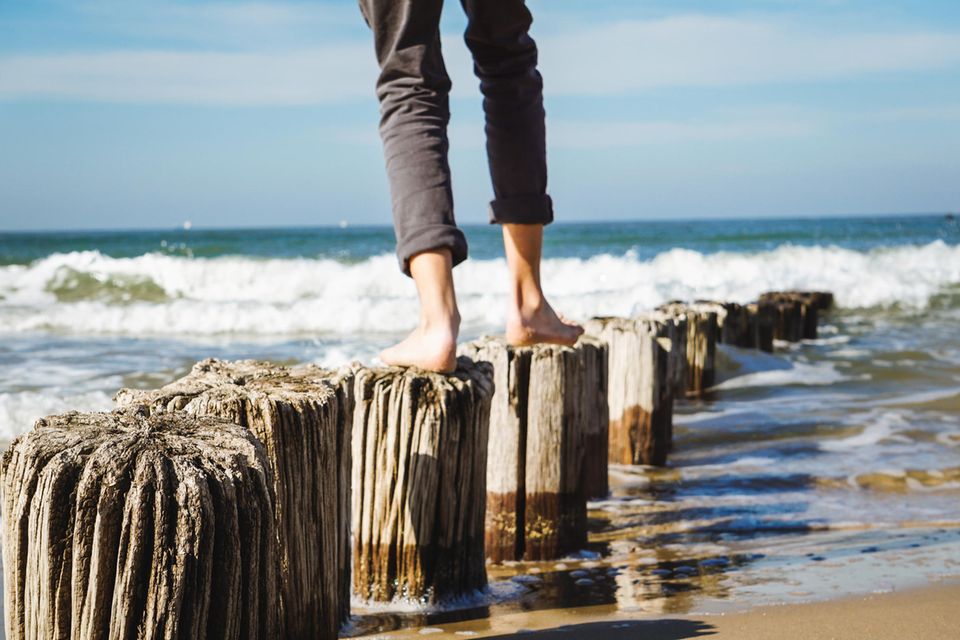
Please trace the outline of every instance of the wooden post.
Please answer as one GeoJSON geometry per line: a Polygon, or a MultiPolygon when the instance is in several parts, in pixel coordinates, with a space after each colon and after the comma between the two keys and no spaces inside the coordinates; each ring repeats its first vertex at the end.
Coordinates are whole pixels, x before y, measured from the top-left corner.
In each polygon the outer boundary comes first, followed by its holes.
{"type": "Polygon", "coordinates": [[[834,293],[823,291],[790,290],[781,292],[769,292],[760,297],[769,295],[778,296],[788,296],[799,300],[821,311],[828,311],[833,307],[834,301],[834,293]]]}
{"type": "Polygon", "coordinates": [[[188,375],[158,390],[144,391],[123,389],[114,396],[119,406],[142,406],[155,413],[183,410],[191,414],[223,417],[248,428],[264,444],[274,480],[272,488],[279,531],[281,612],[287,639],[336,639],[341,624],[349,617],[350,498],[352,398],[352,373],[334,373],[309,364],[290,368],[251,360],[230,362],[210,359],[197,363],[188,375]]]}
{"type": "Polygon", "coordinates": [[[685,316],[687,320],[687,378],[685,388],[686,395],[692,397],[702,397],[706,389],[713,385],[715,378],[715,354],[718,331],[717,312],[708,306],[678,302],[672,302],[661,306],[657,310],[676,316],[685,316]]]}
{"type": "Polygon", "coordinates": [[[483,539],[487,439],[494,375],[490,365],[459,358],[456,373],[445,375],[398,367],[358,370],[356,376],[353,442],[353,583],[355,593],[366,600],[389,601],[399,597],[427,603],[467,594],[486,585],[483,539]]]}
{"type": "Polygon", "coordinates": [[[584,454],[582,481],[584,493],[587,499],[598,499],[607,497],[609,493],[608,465],[609,437],[609,381],[608,368],[609,348],[600,342],[582,340],[577,344],[583,363],[581,387],[583,396],[582,403],[583,446],[584,454]]]}
{"type": "Polygon", "coordinates": [[[41,419],[30,432],[15,440],[0,462],[0,497],[3,521],[4,595],[7,638],[273,638],[279,635],[276,530],[269,488],[270,476],[263,447],[248,430],[221,419],[176,413],[152,416],[133,411],[83,414],[73,412],[41,419]]]}
{"type": "Polygon", "coordinates": [[[703,301],[697,301],[695,307],[716,312],[718,328],[717,342],[744,348],[753,347],[753,337],[750,325],[750,316],[746,307],[737,303],[729,302],[703,301]]]}
{"type": "Polygon", "coordinates": [[[592,319],[585,324],[586,332],[600,339],[608,346],[609,461],[622,464],[664,465],[670,448],[673,394],[668,375],[668,368],[671,345],[664,346],[658,338],[663,330],[660,322],[652,316],[631,319],[608,317],[592,319]]]}
{"type": "Polygon", "coordinates": [[[773,333],[774,339],[790,342],[797,342],[802,339],[804,306],[799,300],[773,296],[769,296],[761,300],[761,304],[771,306],[774,310],[774,328],[773,333]]]}
{"type": "Polygon", "coordinates": [[[599,340],[583,337],[574,348],[551,345],[515,348],[496,338],[484,338],[461,348],[465,355],[493,364],[498,383],[493,401],[489,448],[504,455],[491,455],[487,471],[488,485],[486,527],[487,554],[492,561],[553,559],[581,549],[586,544],[586,498],[588,477],[591,492],[606,494],[607,447],[603,437],[608,425],[606,347],[599,340]],[[593,465],[588,471],[586,461],[593,465]]]}
{"type": "Polygon", "coordinates": [[[486,338],[461,346],[461,353],[477,362],[488,362],[493,369],[495,391],[491,400],[487,453],[486,485],[485,546],[486,557],[495,563],[518,560],[523,557],[523,546],[527,417],[527,395],[529,380],[531,349],[511,349],[504,342],[486,338]]]}
{"type": "MultiPolygon", "coordinates": [[[[658,342],[663,349],[668,352],[666,377],[668,385],[674,399],[678,397],[685,398],[688,373],[687,349],[688,323],[687,317],[682,314],[678,315],[661,311],[654,311],[641,315],[656,322],[658,342]]],[[[669,408],[672,414],[672,402],[669,408]]]]}
{"type": "Polygon", "coordinates": [[[792,341],[798,341],[802,339],[815,339],[818,334],[818,312],[829,310],[833,303],[833,295],[828,292],[804,291],[786,291],[784,292],[766,292],[760,298],[760,303],[773,305],[777,309],[778,315],[778,320],[775,331],[777,338],[792,341]]]}
{"type": "Polygon", "coordinates": [[[745,306],[749,320],[749,339],[746,346],[756,348],[768,353],[773,352],[774,326],[776,321],[776,308],[770,304],[752,303],[745,306]]]}

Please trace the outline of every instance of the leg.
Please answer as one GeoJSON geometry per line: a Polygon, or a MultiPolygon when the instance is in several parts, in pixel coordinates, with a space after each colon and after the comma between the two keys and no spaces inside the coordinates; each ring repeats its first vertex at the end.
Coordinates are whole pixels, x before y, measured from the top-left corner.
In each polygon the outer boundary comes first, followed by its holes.
{"type": "Polygon", "coordinates": [[[505,223],[503,227],[504,246],[511,277],[511,287],[506,332],[507,341],[516,346],[520,346],[538,343],[574,344],[583,331],[580,326],[562,319],[554,311],[544,297],[540,282],[540,265],[543,231],[543,225],[505,223]]]}
{"type": "Polygon", "coordinates": [[[404,341],[383,351],[380,355],[381,359],[388,364],[417,367],[431,371],[452,372],[456,367],[456,347],[460,318],[457,306],[452,275],[452,258],[449,249],[417,253],[409,259],[410,270],[417,287],[421,310],[419,326],[404,341]]]}
{"type": "Polygon", "coordinates": [[[543,227],[553,220],[552,201],[546,192],[547,178],[542,78],[537,70],[537,48],[528,31],[533,19],[523,0],[461,0],[470,21],[464,38],[472,53],[484,100],[488,158],[495,197],[490,206],[491,222],[503,224],[504,245],[511,276],[511,294],[506,333],[508,341],[516,345],[544,342],[572,344],[583,331],[578,325],[561,320],[546,301],[540,285],[540,267],[543,227]]]}
{"type": "Polygon", "coordinates": [[[417,253],[439,249],[450,250],[453,266],[467,258],[466,238],[455,224],[448,157],[447,129],[449,118],[448,96],[451,85],[441,56],[439,26],[442,0],[360,0],[360,8],[374,35],[376,54],[381,71],[377,84],[377,93],[381,106],[380,129],[390,187],[398,257],[403,272],[410,276],[410,258],[417,253]]]}
{"type": "Polygon", "coordinates": [[[421,307],[420,324],[404,342],[381,352],[381,357],[387,364],[416,366],[433,371],[452,371],[455,367],[455,351],[460,319],[453,289],[452,267],[467,258],[467,243],[454,220],[446,127],[449,119],[448,96],[451,84],[441,56],[439,26],[442,0],[360,0],[361,11],[373,31],[377,58],[381,71],[377,85],[377,93],[381,106],[380,128],[390,186],[398,257],[402,271],[415,279],[421,307]]]}
{"type": "Polygon", "coordinates": [[[461,0],[469,20],[464,39],[474,58],[474,70],[480,81],[485,116],[488,160],[495,198],[490,205],[490,221],[497,223],[547,224],[553,220],[552,201],[546,193],[547,178],[542,80],[537,67],[537,45],[527,33],[533,18],[522,0],[461,0]]]}

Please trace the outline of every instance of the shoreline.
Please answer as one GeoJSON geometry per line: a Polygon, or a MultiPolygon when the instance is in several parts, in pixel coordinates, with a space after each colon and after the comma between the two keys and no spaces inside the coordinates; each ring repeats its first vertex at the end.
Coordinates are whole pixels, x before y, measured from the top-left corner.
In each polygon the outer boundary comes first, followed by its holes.
{"type": "Polygon", "coordinates": [[[677,640],[710,636],[717,639],[762,640],[773,638],[780,640],[849,639],[892,640],[948,638],[960,627],[960,574],[927,585],[901,590],[793,604],[765,605],[733,613],[685,614],[646,614],[621,612],[613,605],[546,610],[507,614],[485,619],[377,633],[351,637],[375,639],[422,637],[426,635],[432,638],[494,638],[614,640],[677,640]]]}

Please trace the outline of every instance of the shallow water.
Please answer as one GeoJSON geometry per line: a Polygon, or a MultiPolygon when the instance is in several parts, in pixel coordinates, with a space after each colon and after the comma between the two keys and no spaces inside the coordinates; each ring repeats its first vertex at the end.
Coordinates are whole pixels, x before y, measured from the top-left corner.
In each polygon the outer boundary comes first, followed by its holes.
{"type": "MultiPolygon", "coordinates": [[[[696,613],[905,587],[960,571],[960,228],[941,217],[902,219],[578,225],[552,227],[552,256],[544,263],[546,290],[564,312],[575,317],[631,313],[677,297],[748,301],[766,289],[801,287],[833,290],[839,307],[822,321],[820,339],[796,345],[779,344],[774,355],[721,347],[719,380],[706,399],[677,406],[674,449],[667,469],[616,466],[611,471],[612,496],[590,504],[591,542],[579,556],[558,562],[490,567],[490,592],[427,610],[412,602],[357,611],[355,633],[472,619],[524,610],[604,604],[625,611],[696,613]]],[[[355,359],[366,361],[411,326],[417,304],[410,282],[397,273],[388,229],[251,232],[247,231],[0,235],[0,440],[8,442],[43,415],[60,411],[109,409],[113,392],[123,386],[153,388],[183,375],[194,361],[209,356],[337,365],[355,359]]],[[[504,262],[495,253],[496,229],[470,228],[475,258],[456,269],[466,339],[498,329],[505,292],[489,285],[503,280],[504,262]]]]}
{"type": "Polygon", "coordinates": [[[581,556],[550,563],[520,563],[491,568],[491,593],[434,611],[365,610],[355,623],[357,634],[478,618],[479,630],[485,617],[530,610],[610,605],[623,612],[664,613],[718,613],[761,605],[818,600],[849,594],[902,589],[960,573],[960,362],[943,345],[956,326],[950,311],[932,311],[921,314],[925,335],[916,337],[917,313],[864,313],[838,310],[821,325],[822,338],[797,345],[780,344],[773,355],[721,346],[721,378],[705,400],[678,404],[674,449],[667,469],[615,465],[611,470],[611,497],[590,503],[591,541],[581,556]],[[911,335],[909,352],[887,347],[911,335]]]}

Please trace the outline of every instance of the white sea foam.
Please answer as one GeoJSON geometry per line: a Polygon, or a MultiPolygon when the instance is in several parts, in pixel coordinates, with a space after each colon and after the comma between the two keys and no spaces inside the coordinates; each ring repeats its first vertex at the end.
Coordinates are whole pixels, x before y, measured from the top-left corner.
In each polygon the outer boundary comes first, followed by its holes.
{"type": "Polygon", "coordinates": [[[796,385],[828,385],[847,380],[854,379],[837,370],[833,363],[823,362],[810,364],[801,362],[794,362],[790,368],[761,371],[728,379],[713,387],[714,390],[725,390],[752,387],[762,387],[796,385]]]}
{"type": "Polygon", "coordinates": [[[79,394],[60,394],[53,391],[36,392],[35,390],[0,394],[0,442],[6,443],[28,430],[38,418],[70,410],[85,411],[101,411],[113,409],[110,395],[101,391],[95,391],[79,394]]]}
{"type": "Polygon", "coordinates": [[[896,412],[876,410],[869,412],[860,418],[866,423],[860,434],[845,438],[833,440],[824,440],[818,443],[820,450],[835,452],[843,452],[862,449],[885,441],[912,442],[907,438],[897,433],[908,428],[910,424],[904,416],[896,412]]]}
{"type": "Polygon", "coordinates": [[[936,389],[919,392],[910,393],[886,399],[873,401],[873,405],[893,406],[916,405],[930,403],[954,397],[960,394],[960,389],[936,389]]]}
{"type": "MultiPolygon", "coordinates": [[[[265,259],[236,256],[189,258],[153,253],[130,258],[113,258],[94,251],[53,254],[28,265],[0,266],[0,331],[16,332],[52,330],[83,334],[190,335],[235,334],[291,334],[396,332],[409,329],[417,312],[416,296],[410,281],[398,272],[393,255],[379,255],[352,265],[329,259],[265,259]]],[[[639,260],[634,253],[545,260],[544,287],[565,314],[581,318],[599,314],[628,314],[673,299],[707,298],[747,302],[769,288],[810,288],[832,290],[840,306],[851,308],[896,305],[922,308],[946,286],[960,282],[960,248],[938,241],[922,246],[905,246],[861,252],[835,247],[782,246],[767,252],[703,254],[682,248],[666,251],[649,260],[639,260]]],[[[506,296],[506,266],[503,259],[468,261],[454,271],[466,330],[498,329],[506,296]]]]}
{"type": "Polygon", "coordinates": [[[827,356],[835,358],[864,358],[870,356],[871,352],[866,349],[845,348],[843,349],[838,349],[828,352],[827,356]]]}

